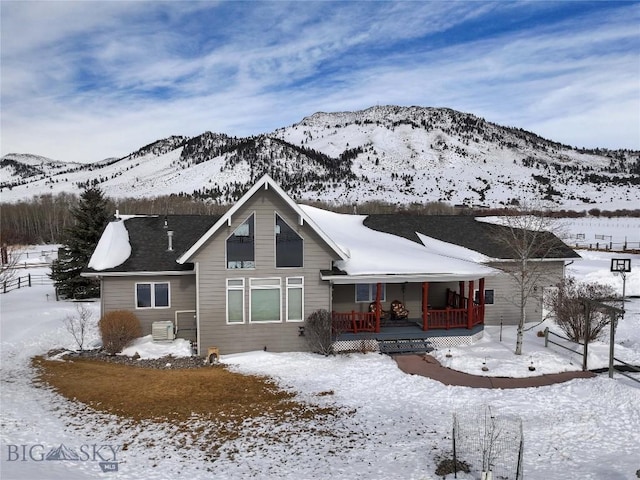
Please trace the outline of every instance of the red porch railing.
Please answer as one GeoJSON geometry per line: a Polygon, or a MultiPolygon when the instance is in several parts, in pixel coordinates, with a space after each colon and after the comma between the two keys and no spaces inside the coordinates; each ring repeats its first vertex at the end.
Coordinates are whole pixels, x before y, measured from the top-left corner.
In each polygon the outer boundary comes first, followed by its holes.
{"type": "MultiPolygon", "coordinates": [[[[446,309],[432,309],[428,310],[428,329],[441,329],[462,328],[469,328],[468,316],[469,312],[467,308],[448,308],[446,309]]],[[[473,320],[470,326],[475,326],[484,322],[484,308],[480,305],[473,305],[473,320]]]]}
{"type": "Polygon", "coordinates": [[[376,320],[375,313],[369,312],[358,312],[354,311],[348,312],[334,312],[332,314],[332,322],[334,333],[341,333],[376,332],[376,320]]]}
{"type": "Polygon", "coordinates": [[[446,293],[447,295],[447,301],[446,305],[452,308],[467,309],[467,298],[457,292],[453,290],[447,289],[446,293]]]}

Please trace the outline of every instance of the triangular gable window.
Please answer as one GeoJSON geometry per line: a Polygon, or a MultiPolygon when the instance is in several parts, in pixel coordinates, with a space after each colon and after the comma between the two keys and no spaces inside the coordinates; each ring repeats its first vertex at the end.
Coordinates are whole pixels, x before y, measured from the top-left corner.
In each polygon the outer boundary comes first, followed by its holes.
{"type": "Polygon", "coordinates": [[[303,267],[303,239],[276,213],[275,226],[276,258],[276,268],[295,267],[303,267]]]}
{"type": "Polygon", "coordinates": [[[254,213],[247,220],[237,227],[231,235],[227,239],[226,243],[227,265],[227,269],[250,268],[255,268],[255,236],[254,213]]]}

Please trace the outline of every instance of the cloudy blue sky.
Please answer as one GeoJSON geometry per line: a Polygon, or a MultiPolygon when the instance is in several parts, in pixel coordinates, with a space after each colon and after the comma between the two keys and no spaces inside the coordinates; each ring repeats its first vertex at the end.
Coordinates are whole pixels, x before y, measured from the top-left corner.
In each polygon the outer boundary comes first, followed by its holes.
{"type": "Polygon", "coordinates": [[[640,149],[640,2],[447,1],[377,2],[181,2],[1,1],[1,153],[32,153],[62,160],[87,162],[126,154],[154,140],[175,134],[193,136],[208,130],[239,136],[267,132],[297,122],[312,113],[363,109],[378,104],[448,107],[477,115],[500,124],[522,128],[573,146],[640,149]]]}

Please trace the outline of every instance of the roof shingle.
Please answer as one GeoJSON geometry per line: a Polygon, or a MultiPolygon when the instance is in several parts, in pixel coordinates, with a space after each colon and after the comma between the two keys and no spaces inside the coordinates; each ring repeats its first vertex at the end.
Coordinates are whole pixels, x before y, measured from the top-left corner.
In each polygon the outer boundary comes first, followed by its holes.
{"type": "MultiPolygon", "coordinates": [[[[516,258],[513,251],[501,239],[508,227],[492,224],[478,220],[472,216],[397,214],[374,214],[367,217],[364,221],[364,225],[371,229],[403,237],[414,242],[421,243],[416,232],[441,241],[461,246],[481,253],[487,256],[498,259],[507,259],[516,258]]],[[[550,232],[545,232],[542,242],[545,246],[545,251],[540,254],[546,258],[581,258],[578,254],[550,232]]]]}
{"type": "MultiPolygon", "coordinates": [[[[221,216],[195,215],[160,215],[158,216],[137,216],[124,220],[129,236],[131,248],[131,256],[119,266],[96,273],[119,272],[143,272],[188,271],[193,269],[193,263],[179,264],[175,260],[208,231],[221,216]],[[173,249],[169,252],[167,231],[173,231],[172,243],[173,249]]],[[[91,268],[88,272],[95,272],[91,268]]]]}

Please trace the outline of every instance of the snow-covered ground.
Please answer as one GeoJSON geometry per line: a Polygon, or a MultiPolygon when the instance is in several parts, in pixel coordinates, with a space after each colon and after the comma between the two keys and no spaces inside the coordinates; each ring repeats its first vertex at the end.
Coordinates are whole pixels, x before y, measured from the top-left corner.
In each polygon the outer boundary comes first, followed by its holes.
{"type": "MultiPolygon", "coordinates": [[[[571,479],[633,479],[640,468],[640,385],[617,374],[613,380],[605,374],[546,387],[510,390],[496,390],[446,386],[427,378],[403,374],[390,357],[371,353],[324,357],[303,353],[282,354],[259,352],[224,356],[222,360],[237,372],[269,375],[284,388],[295,391],[303,402],[341,407],[349,413],[324,425],[332,430],[332,436],[309,433],[312,429],[290,428],[286,425],[249,425],[239,438],[223,447],[216,461],[209,460],[197,447],[174,441],[180,434],[169,425],[138,425],[91,411],[32,383],[31,357],[59,346],[70,348],[76,345],[61,320],[76,311],[73,302],[55,302],[52,285],[37,285],[1,295],[1,430],[0,475],[1,479],[171,478],[260,479],[434,479],[438,457],[450,455],[453,412],[480,411],[481,405],[490,405],[496,413],[521,417],[524,435],[524,477],[528,480],[571,479]],[[61,451],[73,450],[81,454],[79,460],[44,460],[44,455],[63,444],[61,451]],[[103,472],[99,463],[107,466],[117,461],[118,472],[103,472]],[[318,395],[331,390],[332,395],[318,395]]],[[[501,343],[499,327],[488,327],[484,340],[472,346],[456,349],[449,360],[443,351],[436,353],[455,368],[482,375],[481,364],[486,360],[490,375],[521,376],[533,360],[537,374],[579,369],[580,358],[560,349],[545,349],[536,334],[545,325],[531,325],[525,339],[524,356],[516,358],[511,352],[515,345],[513,327],[503,329],[501,343]]],[[[616,354],[636,364],[640,358],[640,298],[632,298],[627,305],[627,315],[618,327],[616,354]]],[[[581,252],[586,259],[569,267],[576,277],[608,282],[621,291],[621,280],[609,272],[610,258],[616,254],[581,252]]],[[[640,255],[624,255],[631,258],[633,271],[627,278],[627,295],[640,296],[640,255]]],[[[607,366],[608,345],[604,342],[591,345],[589,367],[607,366]]],[[[157,348],[142,338],[134,349],[143,356],[158,356],[157,348]]],[[[480,478],[477,470],[471,474],[457,474],[460,479],[480,478]]],[[[32,273],[43,273],[46,267],[34,267],[32,273]]],[[[98,302],[89,306],[98,315],[98,302]]],[[[174,345],[174,355],[185,351],[174,345]]],[[[98,340],[94,329],[89,342],[98,340]]]]}

